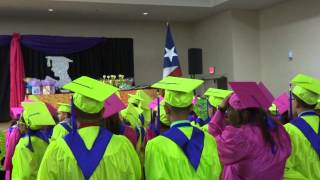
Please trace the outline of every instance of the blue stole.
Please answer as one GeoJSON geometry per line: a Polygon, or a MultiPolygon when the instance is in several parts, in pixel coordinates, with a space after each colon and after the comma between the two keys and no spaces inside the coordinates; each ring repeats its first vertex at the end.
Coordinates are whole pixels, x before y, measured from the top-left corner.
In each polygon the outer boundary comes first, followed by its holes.
{"type": "Polygon", "coordinates": [[[162,136],[166,137],[174,142],[181,148],[191,164],[196,171],[198,167],[200,162],[204,144],[204,133],[200,130],[197,128],[191,126],[191,124],[189,123],[180,123],[182,124],[177,124],[173,126],[168,130],[163,133],[162,136]],[[180,127],[191,127],[193,128],[191,139],[189,140],[183,132],[178,129],[180,127]]]}
{"type": "Polygon", "coordinates": [[[139,116],[139,120],[140,120],[143,127],[144,124],[144,117],[141,113],[139,116]]]}
{"type": "Polygon", "coordinates": [[[64,121],[59,124],[62,125],[69,133],[73,130],[72,129],[69,124],[68,122],[64,121]]]}
{"type": "Polygon", "coordinates": [[[312,146],[319,156],[320,156],[320,120],[319,123],[319,130],[318,135],[307,122],[300,117],[305,116],[318,116],[320,119],[320,116],[316,114],[317,113],[310,111],[312,112],[305,112],[301,114],[298,118],[293,119],[290,123],[297,127],[304,135],[308,140],[311,144],[312,146]]]}
{"type": "Polygon", "coordinates": [[[141,134],[141,141],[144,142],[145,132],[145,131],[144,127],[140,127],[142,126],[138,127],[135,128],[137,141],[138,143],[139,139],[139,138],[141,134]]]}
{"type": "Polygon", "coordinates": [[[35,136],[41,139],[47,143],[49,144],[49,139],[48,137],[43,131],[39,130],[32,130],[30,128],[26,134],[27,135],[29,139],[28,140],[28,144],[26,146],[30,151],[34,152],[34,151],[31,140],[31,136],[35,136]]]}
{"type": "Polygon", "coordinates": [[[99,164],[104,154],[111,139],[113,134],[107,130],[103,128],[100,128],[99,133],[91,149],[92,150],[87,149],[83,140],[76,130],[74,131],[65,136],[64,139],[72,152],[80,168],[85,179],[88,180],[94,172],[96,168],[99,164]]]}

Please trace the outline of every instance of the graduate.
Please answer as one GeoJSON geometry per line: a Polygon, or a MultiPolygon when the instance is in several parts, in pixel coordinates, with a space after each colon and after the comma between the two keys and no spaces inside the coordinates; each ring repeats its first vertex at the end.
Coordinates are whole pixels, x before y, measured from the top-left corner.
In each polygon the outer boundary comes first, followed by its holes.
{"type": "Polygon", "coordinates": [[[207,120],[203,120],[198,123],[200,126],[200,128],[206,132],[208,132],[208,124],[213,116],[217,110],[218,107],[224,99],[225,98],[232,93],[232,91],[219,89],[215,88],[208,88],[208,90],[203,94],[208,98],[207,101],[207,110],[208,118],[207,120]]]}
{"type": "Polygon", "coordinates": [[[292,90],[292,113],[294,117],[285,127],[291,138],[291,142],[293,151],[286,164],[285,175],[284,179],[305,179],[316,180],[320,179],[320,145],[319,147],[320,137],[319,133],[320,131],[320,120],[319,116],[314,109],[316,105],[319,98],[320,88],[320,81],[309,76],[301,74],[299,74],[293,78],[291,82],[294,86],[292,90]]]}
{"type": "Polygon", "coordinates": [[[289,115],[289,96],[287,92],[285,92],[283,93],[275,99],[274,100],[272,105],[269,109],[269,110],[274,118],[276,120],[277,120],[283,124],[287,124],[290,120],[289,115]]]}
{"type": "Polygon", "coordinates": [[[12,126],[7,129],[6,136],[6,141],[5,150],[6,148],[5,155],[4,164],[3,168],[6,172],[5,178],[6,180],[10,180],[11,178],[12,163],[12,159],[15,149],[15,148],[18,143],[22,133],[23,135],[26,131],[24,124],[20,123],[19,125],[17,122],[20,118],[23,111],[23,108],[21,107],[17,107],[15,108],[11,108],[11,118],[12,118],[14,122],[12,126]]]}
{"type": "Polygon", "coordinates": [[[142,114],[144,123],[144,127],[148,127],[149,124],[151,120],[151,109],[149,108],[149,104],[150,104],[152,100],[150,96],[143,90],[137,90],[136,95],[141,99],[143,100],[139,101],[138,107],[143,110],[142,114]]]}
{"type": "Polygon", "coordinates": [[[133,94],[129,94],[128,104],[127,108],[123,109],[120,113],[122,121],[133,128],[144,126],[145,121],[144,123],[143,111],[139,106],[139,102],[143,100],[143,99],[138,96],[133,94]]]}
{"type": "Polygon", "coordinates": [[[52,141],[56,140],[63,137],[69,133],[71,132],[71,125],[70,116],[71,108],[70,104],[60,103],[58,103],[59,106],[58,111],[58,115],[59,123],[53,128],[53,132],[51,138],[52,141]]]}
{"type": "Polygon", "coordinates": [[[165,89],[164,103],[165,102],[164,107],[167,117],[170,122],[170,129],[164,132],[147,143],[145,155],[145,171],[146,179],[154,180],[163,179],[219,179],[221,171],[221,167],[218,156],[216,144],[214,138],[195,127],[191,126],[190,122],[187,118],[192,109],[193,90],[199,86],[204,82],[201,80],[197,80],[184,78],[172,77],[168,76],[151,87],[165,89]]]}
{"type": "Polygon", "coordinates": [[[37,174],[41,161],[49,143],[49,139],[41,129],[49,125],[54,125],[55,123],[46,105],[42,102],[22,102],[23,110],[24,108],[22,121],[23,121],[28,129],[24,137],[20,138],[19,142],[16,147],[14,153],[12,160],[13,169],[12,172],[12,180],[33,180],[37,179],[37,174]]]}
{"type": "Polygon", "coordinates": [[[289,136],[282,125],[278,125],[274,120],[267,116],[268,108],[271,104],[259,87],[256,82],[233,82],[229,84],[235,92],[224,100],[211,120],[209,126],[209,132],[216,138],[220,160],[224,167],[222,178],[224,180],[252,179],[267,180],[271,179],[275,180],[279,180],[283,179],[285,163],[290,154],[291,149],[289,136]]]}
{"type": "Polygon", "coordinates": [[[71,112],[72,131],[66,136],[55,141],[50,144],[45,154],[40,167],[38,175],[38,180],[83,180],[102,180],[106,179],[119,180],[137,180],[141,178],[141,169],[138,156],[130,142],[126,137],[119,135],[115,135],[106,129],[99,126],[101,122],[104,109],[104,101],[119,90],[112,86],[85,76],[83,76],[63,86],[66,89],[75,92],[73,96],[71,112]],[[80,123],[79,129],[77,129],[75,120],[80,123]]]}

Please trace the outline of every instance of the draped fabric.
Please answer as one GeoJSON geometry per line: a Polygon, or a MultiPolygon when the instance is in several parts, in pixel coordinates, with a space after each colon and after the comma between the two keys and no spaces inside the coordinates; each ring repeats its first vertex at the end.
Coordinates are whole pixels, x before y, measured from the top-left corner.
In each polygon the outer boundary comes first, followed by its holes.
{"type": "MultiPolygon", "coordinates": [[[[79,77],[84,75],[89,76],[93,78],[101,78],[104,74],[108,75],[109,74],[122,74],[128,77],[134,77],[133,58],[133,39],[108,38],[107,40],[93,47],[78,53],[73,53],[64,56],[67,58],[73,60],[73,62],[69,64],[69,68],[68,73],[71,79],[75,79],[79,77]]],[[[25,46],[23,46],[23,54],[25,61],[25,66],[26,76],[35,78],[44,79],[47,75],[58,79],[58,77],[55,77],[50,67],[47,67],[46,54],[41,52],[25,46]]]]}
{"type": "Polygon", "coordinates": [[[0,70],[0,121],[7,121],[9,118],[9,107],[13,107],[18,106],[20,102],[24,99],[24,93],[25,89],[23,81],[24,77],[29,77],[43,79],[48,75],[58,80],[51,68],[47,66],[47,61],[46,56],[63,56],[74,61],[69,64],[68,74],[72,80],[84,75],[94,78],[102,78],[103,75],[114,74],[122,74],[128,77],[134,77],[133,50],[133,39],[125,38],[111,38],[89,37],[74,37],[52,36],[24,35],[20,36],[17,32],[11,36],[7,35],[0,35],[0,59],[1,63],[0,70]],[[9,47],[11,41],[11,47],[9,47]]]}
{"type": "Polygon", "coordinates": [[[10,65],[10,51],[9,42],[7,45],[3,46],[0,45],[0,91],[0,122],[8,121],[9,119],[9,104],[10,98],[9,100],[10,94],[10,82],[9,78],[10,74],[9,69],[10,65]]]}
{"type": "Polygon", "coordinates": [[[25,46],[33,49],[48,55],[60,55],[58,56],[69,54],[76,53],[90,48],[102,42],[106,41],[106,38],[90,37],[74,37],[54,36],[32,35],[24,35],[22,38],[21,43],[25,46]]]}
{"type": "Polygon", "coordinates": [[[16,33],[14,33],[12,37],[10,48],[10,93],[11,91],[10,98],[10,107],[18,107],[23,100],[24,100],[25,92],[24,81],[25,75],[23,58],[20,41],[21,39],[20,34],[16,33]]]}

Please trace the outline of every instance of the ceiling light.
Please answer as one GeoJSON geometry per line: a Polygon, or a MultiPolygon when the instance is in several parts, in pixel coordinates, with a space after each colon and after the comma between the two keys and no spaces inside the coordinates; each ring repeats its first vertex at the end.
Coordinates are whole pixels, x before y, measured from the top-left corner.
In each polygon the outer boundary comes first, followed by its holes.
{"type": "Polygon", "coordinates": [[[148,12],[144,12],[143,15],[145,16],[149,14],[148,12]]]}
{"type": "Polygon", "coordinates": [[[48,9],[49,12],[53,12],[54,10],[50,8],[51,9],[48,9]]]}

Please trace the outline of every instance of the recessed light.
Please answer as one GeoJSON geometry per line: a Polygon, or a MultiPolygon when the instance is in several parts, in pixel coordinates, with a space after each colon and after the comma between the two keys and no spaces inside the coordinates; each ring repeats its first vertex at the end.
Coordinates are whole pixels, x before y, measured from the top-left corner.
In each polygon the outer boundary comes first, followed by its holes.
{"type": "Polygon", "coordinates": [[[53,12],[54,10],[50,8],[51,9],[48,9],[49,12],[53,12]]]}
{"type": "Polygon", "coordinates": [[[147,16],[149,13],[148,12],[144,12],[143,15],[147,16]]]}

